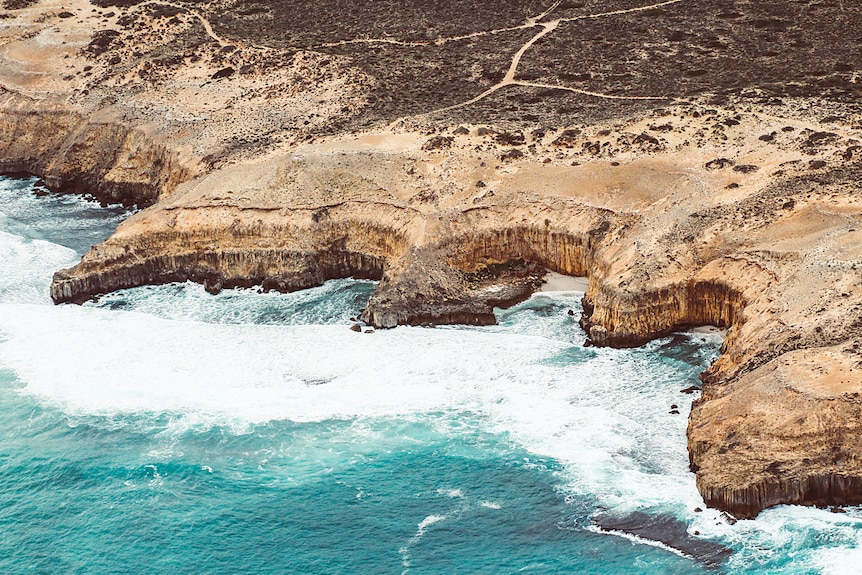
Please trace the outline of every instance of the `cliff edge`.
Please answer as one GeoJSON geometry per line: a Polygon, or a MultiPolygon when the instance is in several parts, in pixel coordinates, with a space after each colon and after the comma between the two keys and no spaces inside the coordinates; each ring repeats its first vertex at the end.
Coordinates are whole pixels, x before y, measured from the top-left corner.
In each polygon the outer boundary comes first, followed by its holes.
{"type": "Polygon", "coordinates": [[[862,415],[862,122],[858,83],[859,43],[836,33],[862,23],[862,8],[821,6],[819,13],[775,2],[727,9],[724,2],[596,3],[513,2],[501,7],[449,5],[464,18],[442,18],[407,5],[391,20],[372,19],[361,10],[326,21],[327,1],[308,5],[309,21],[290,19],[291,3],[260,5],[143,1],[5,1],[0,16],[0,171],[37,173],[53,188],[144,207],[73,268],[57,272],[50,292],[56,302],[76,302],[121,288],[192,279],[212,290],[254,285],[285,291],[315,286],[328,279],[353,276],[381,280],[361,319],[373,325],[494,322],[493,308],[529,297],[547,270],[590,278],[581,325],[593,345],[633,346],[687,327],[708,324],[728,328],[721,356],[703,376],[703,394],[694,403],[688,430],[690,461],[706,503],[744,518],[780,503],[823,505],[862,503],[862,450],[856,430],[862,415]]]}

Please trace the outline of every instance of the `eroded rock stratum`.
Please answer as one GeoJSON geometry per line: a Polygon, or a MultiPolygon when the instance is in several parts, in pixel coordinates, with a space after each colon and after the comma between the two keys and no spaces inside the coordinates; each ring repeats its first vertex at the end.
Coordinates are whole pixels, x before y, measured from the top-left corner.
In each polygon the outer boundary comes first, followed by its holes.
{"type": "Polygon", "coordinates": [[[527,298],[547,269],[590,278],[581,325],[594,345],[632,346],[687,326],[711,324],[728,328],[722,355],[704,375],[703,393],[692,409],[688,432],[692,468],[706,502],[746,518],[780,502],[820,505],[862,503],[862,192],[862,8],[851,2],[751,2],[742,0],[441,2],[302,2],[110,0],[6,0],[0,13],[0,170],[36,173],[52,188],[145,206],[73,268],[58,272],[51,290],[55,302],[77,301],[125,287],[192,279],[214,291],[244,284],[291,291],[348,275],[382,280],[362,317],[372,325],[494,322],[493,308],[527,298]]]}

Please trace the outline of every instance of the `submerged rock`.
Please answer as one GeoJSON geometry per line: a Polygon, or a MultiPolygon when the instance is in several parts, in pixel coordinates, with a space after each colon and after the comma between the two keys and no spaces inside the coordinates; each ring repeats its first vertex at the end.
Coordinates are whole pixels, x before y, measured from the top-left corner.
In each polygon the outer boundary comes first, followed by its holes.
{"type": "Polygon", "coordinates": [[[650,542],[658,542],[700,563],[709,568],[717,568],[732,554],[732,550],[722,545],[689,534],[685,523],[669,515],[654,515],[638,512],[625,515],[603,514],[593,517],[593,523],[603,531],[624,533],[638,537],[650,542]]]}

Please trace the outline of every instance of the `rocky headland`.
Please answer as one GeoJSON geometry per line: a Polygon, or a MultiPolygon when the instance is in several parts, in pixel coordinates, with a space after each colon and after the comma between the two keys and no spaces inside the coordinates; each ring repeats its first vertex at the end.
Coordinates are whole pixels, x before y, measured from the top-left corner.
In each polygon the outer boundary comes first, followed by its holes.
{"type": "Polygon", "coordinates": [[[703,376],[703,388],[691,411],[688,432],[691,465],[706,503],[745,518],[775,504],[837,505],[862,503],[862,113],[862,8],[845,2],[649,1],[514,2],[362,3],[346,13],[333,2],[172,2],[124,0],[6,0],[0,13],[0,171],[38,174],[50,188],[143,207],[73,268],[57,272],[50,292],[56,302],[77,302],[122,288],[191,279],[214,291],[242,285],[290,291],[349,276],[381,280],[361,319],[374,326],[494,322],[493,308],[523,300],[539,286],[547,270],[589,278],[581,326],[593,345],[634,346],[691,326],[714,325],[728,329],[720,357],[703,376]]]}

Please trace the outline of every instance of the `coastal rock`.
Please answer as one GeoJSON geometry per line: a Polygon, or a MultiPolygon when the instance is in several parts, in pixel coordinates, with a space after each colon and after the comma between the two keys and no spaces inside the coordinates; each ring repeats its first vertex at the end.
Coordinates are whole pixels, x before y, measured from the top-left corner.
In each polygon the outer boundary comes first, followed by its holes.
{"type": "Polygon", "coordinates": [[[631,347],[691,326],[712,325],[728,329],[720,357],[704,375],[703,393],[690,415],[689,438],[692,467],[706,502],[744,518],[781,502],[826,505],[856,503],[862,493],[862,446],[854,443],[859,402],[842,391],[833,397],[795,391],[775,383],[796,378],[807,360],[826,371],[860,360],[850,343],[858,333],[857,316],[841,310],[862,308],[860,200],[834,191],[855,189],[859,165],[831,173],[824,194],[811,196],[808,176],[793,176],[737,200],[722,200],[723,188],[715,186],[707,209],[697,187],[702,180],[640,162],[617,166],[536,166],[481,176],[495,183],[495,195],[474,208],[475,170],[491,164],[482,156],[456,169],[439,169],[438,151],[422,151],[420,139],[413,149],[386,154],[339,148],[316,154],[307,148],[260,165],[253,175],[244,167],[228,168],[179,186],[170,196],[124,222],[110,240],[94,248],[77,267],[57,273],[50,291],[55,301],[77,301],[125,287],[191,279],[216,289],[256,285],[282,291],[306,288],[330,279],[350,276],[382,280],[360,319],[373,327],[457,323],[480,325],[495,323],[494,308],[523,300],[537,288],[546,269],[590,279],[581,322],[593,345],[631,347]],[[783,422],[790,413],[822,422],[793,440],[783,422]],[[418,184],[438,191],[436,202],[410,203],[418,184]],[[824,281],[831,291],[820,294],[809,289],[813,282],[824,281]],[[605,195],[605,181],[619,182],[616,195],[605,195]],[[826,345],[844,345],[825,355],[818,351],[826,345]],[[778,378],[773,365],[783,361],[784,378],[778,378]]]}
{"type": "Polygon", "coordinates": [[[663,544],[678,552],[683,553],[708,568],[714,569],[719,567],[732,553],[731,549],[716,543],[689,534],[685,523],[673,517],[665,515],[654,515],[638,512],[627,515],[602,514],[593,518],[593,522],[601,531],[622,533],[636,536],[646,540],[663,544]]]}
{"type": "Polygon", "coordinates": [[[91,195],[102,202],[144,207],[153,204],[162,193],[168,193],[193,174],[193,169],[185,165],[167,147],[152,140],[142,132],[112,123],[95,122],[61,106],[31,99],[0,89],[0,173],[31,173],[43,179],[47,188],[53,191],[91,195]]]}
{"type": "Polygon", "coordinates": [[[688,431],[691,463],[698,471],[698,486],[708,505],[727,510],[738,518],[753,518],[761,509],[783,503],[823,506],[862,504],[862,479],[858,471],[862,462],[862,366],[858,357],[846,356],[838,346],[792,351],[773,359],[730,384],[712,384],[705,387],[704,395],[695,402],[688,431]]]}
{"type": "Polygon", "coordinates": [[[688,432],[691,465],[706,502],[743,518],[780,503],[839,505],[861,502],[862,468],[857,390],[862,353],[862,228],[860,87],[847,68],[836,68],[835,53],[856,48],[845,19],[862,19],[862,8],[851,3],[810,9],[780,2],[785,20],[765,19],[756,3],[738,3],[733,18],[707,21],[701,9],[681,2],[658,10],[613,10],[591,18],[563,2],[544,20],[518,2],[495,5],[492,24],[465,10],[456,18],[412,18],[431,4],[395,3],[391,19],[307,26],[288,3],[267,5],[266,20],[232,9],[233,3],[198,2],[193,8],[122,4],[116,26],[78,2],[46,10],[26,0],[14,0],[0,36],[0,171],[40,175],[51,190],[90,194],[103,201],[145,206],[71,268],[56,273],[50,292],[55,302],[77,302],[118,289],[176,281],[195,280],[212,292],[245,285],[286,292],[349,276],[381,281],[359,319],[378,329],[404,324],[494,323],[494,309],[528,298],[547,270],[590,278],[580,322],[591,345],[635,346],[682,329],[707,324],[727,329],[721,355],[703,375],[702,395],[691,410],[688,432]],[[765,34],[781,33],[791,21],[807,48],[808,66],[779,65],[763,39],[736,22],[750,22],[765,34]],[[633,42],[668,38],[685,49],[667,51],[667,58],[630,58],[633,42]],[[704,29],[716,26],[721,39],[700,37],[704,29]],[[809,70],[836,70],[812,82],[809,70]],[[417,20],[432,26],[416,37],[417,20]],[[54,16],[67,8],[76,18],[54,16]]]}

